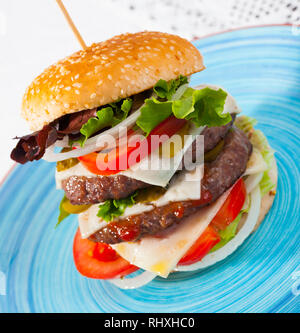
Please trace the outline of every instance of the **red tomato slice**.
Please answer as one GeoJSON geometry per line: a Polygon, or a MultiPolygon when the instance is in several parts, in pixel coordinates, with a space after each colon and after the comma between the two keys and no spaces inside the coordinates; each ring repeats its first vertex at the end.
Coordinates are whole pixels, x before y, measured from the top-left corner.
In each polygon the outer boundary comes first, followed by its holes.
{"type": "Polygon", "coordinates": [[[201,260],[220,240],[221,239],[217,232],[215,231],[213,227],[210,226],[209,225],[197,240],[191,247],[188,251],[181,259],[178,264],[181,265],[189,265],[201,260]]]}
{"type": "Polygon", "coordinates": [[[180,265],[189,265],[196,262],[201,260],[220,240],[220,236],[218,234],[216,230],[224,230],[237,216],[241,210],[244,204],[246,197],[246,188],[242,178],[236,182],[229,195],[220,209],[210,224],[207,228],[182,258],[179,262],[180,265]]]}
{"type": "Polygon", "coordinates": [[[96,279],[108,279],[122,277],[131,273],[139,269],[139,268],[131,264],[116,253],[109,245],[102,243],[96,243],[86,239],[82,239],[79,229],[78,229],[75,236],[73,244],[73,255],[76,268],[83,276],[96,279]]]}
{"type": "Polygon", "coordinates": [[[235,220],[242,208],[245,202],[246,196],[246,188],[243,179],[241,178],[235,184],[226,200],[212,221],[211,224],[219,230],[224,230],[229,224],[235,220]]]}
{"type": "Polygon", "coordinates": [[[92,173],[102,175],[111,175],[127,169],[137,163],[159,147],[162,143],[178,132],[186,124],[186,120],[177,118],[173,116],[171,116],[155,127],[145,139],[141,140],[137,138],[133,140],[130,144],[126,143],[125,145],[116,148],[107,153],[92,153],[78,158],[85,167],[92,173]],[[155,136],[160,137],[160,140],[152,140],[155,136]]]}

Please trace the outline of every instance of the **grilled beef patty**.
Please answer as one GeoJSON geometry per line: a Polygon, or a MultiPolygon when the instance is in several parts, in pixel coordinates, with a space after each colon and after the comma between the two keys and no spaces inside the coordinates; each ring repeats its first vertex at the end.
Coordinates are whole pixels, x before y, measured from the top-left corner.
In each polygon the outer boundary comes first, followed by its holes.
{"type": "Polygon", "coordinates": [[[181,222],[184,218],[194,213],[203,207],[212,203],[217,199],[239,179],[246,169],[247,162],[252,152],[252,146],[245,134],[234,127],[225,137],[223,149],[214,161],[210,163],[206,163],[204,169],[204,176],[201,183],[201,200],[192,200],[180,202],[173,202],[161,207],[157,207],[150,211],[138,215],[132,216],[109,223],[103,228],[92,235],[89,239],[95,242],[102,242],[110,244],[114,244],[126,241],[134,241],[146,235],[154,235],[177,223],[181,222]]]}
{"type": "MultiPolygon", "coordinates": [[[[137,190],[151,186],[151,185],[139,180],[133,179],[123,175],[117,175],[115,176],[97,176],[93,177],[79,176],[72,176],[62,181],[62,188],[64,189],[66,196],[74,206],[75,205],[99,203],[111,199],[116,199],[125,198],[137,190]]],[[[204,137],[204,153],[208,152],[216,146],[225,136],[228,131],[232,126],[235,116],[232,116],[232,121],[226,125],[218,127],[205,128],[202,134],[204,137]]],[[[197,138],[193,143],[190,148],[192,151],[193,161],[196,157],[197,138]]]]}

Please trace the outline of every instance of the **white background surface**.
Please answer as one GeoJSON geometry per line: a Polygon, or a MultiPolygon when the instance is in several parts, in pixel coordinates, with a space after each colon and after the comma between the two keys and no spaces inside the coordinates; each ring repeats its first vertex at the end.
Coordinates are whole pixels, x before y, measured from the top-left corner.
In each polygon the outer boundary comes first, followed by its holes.
{"type": "MultiPolygon", "coordinates": [[[[160,0],[64,0],[65,4],[87,44],[104,40],[116,34],[144,30],[157,30],[175,33],[187,38],[192,39],[228,29],[261,24],[284,23],[300,24],[300,0],[160,0]]],[[[16,143],[12,138],[17,135],[21,136],[29,133],[27,124],[20,117],[20,106],[23,93],[34,77],[55,61],[78,50],[79,46],[54,0],[0,0],[0,113],[1,117],[0,144],[1,161],[0,166],[0,180],[14,163],[9,159],[10,152],[16,143]]]]}

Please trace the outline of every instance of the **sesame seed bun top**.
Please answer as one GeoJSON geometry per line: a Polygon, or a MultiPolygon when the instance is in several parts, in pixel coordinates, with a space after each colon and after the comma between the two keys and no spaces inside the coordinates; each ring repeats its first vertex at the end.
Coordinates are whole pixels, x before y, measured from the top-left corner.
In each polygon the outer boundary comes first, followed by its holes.
{"type": "Polygon", "coordinates": [[[181,75],[187,76],[204,69],[202,57],[198,50],[188,41],[178,36],[159,32],[146,32],[119,35],[103,42],[93,44],[85,50],[81,50],[61,60],[49,67],[30,84],[24,95],[22,105],[22,115],[29,123],[31,130],[40,130],[43,126],[64,115],[104,105],[152,88],[159,79],[170,80],[174,79],[181,75]]]}

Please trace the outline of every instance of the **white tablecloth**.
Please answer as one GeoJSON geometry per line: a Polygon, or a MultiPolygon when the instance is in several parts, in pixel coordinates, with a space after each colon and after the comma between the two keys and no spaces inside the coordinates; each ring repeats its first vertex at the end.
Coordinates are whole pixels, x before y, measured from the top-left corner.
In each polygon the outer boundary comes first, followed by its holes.
{"type": "MultiPolygon", "coordinates": [[[[300,25],[300,0],[83,0],[65,0],[64,2],[87,44],[98,41],[104,40],[116,34],[144,30],[158,30],[178,34],[191,40],[209,34],[234,28],[256,25],[278,23],[290,23],[296,25],[300,25]]],[[[1,119],[0,142],[1,161],[0,166],[0,179],[4,176],[13,163],[8,156],[16,141],[11,139],[16,135],[20,136],[29,133],[27,124],[19,116],[22,95],[27,85],[46,67],[57,60],[78,50],[79,46],[58,8],[54,0],[0,0],[0,113],[1,119]]]]}

